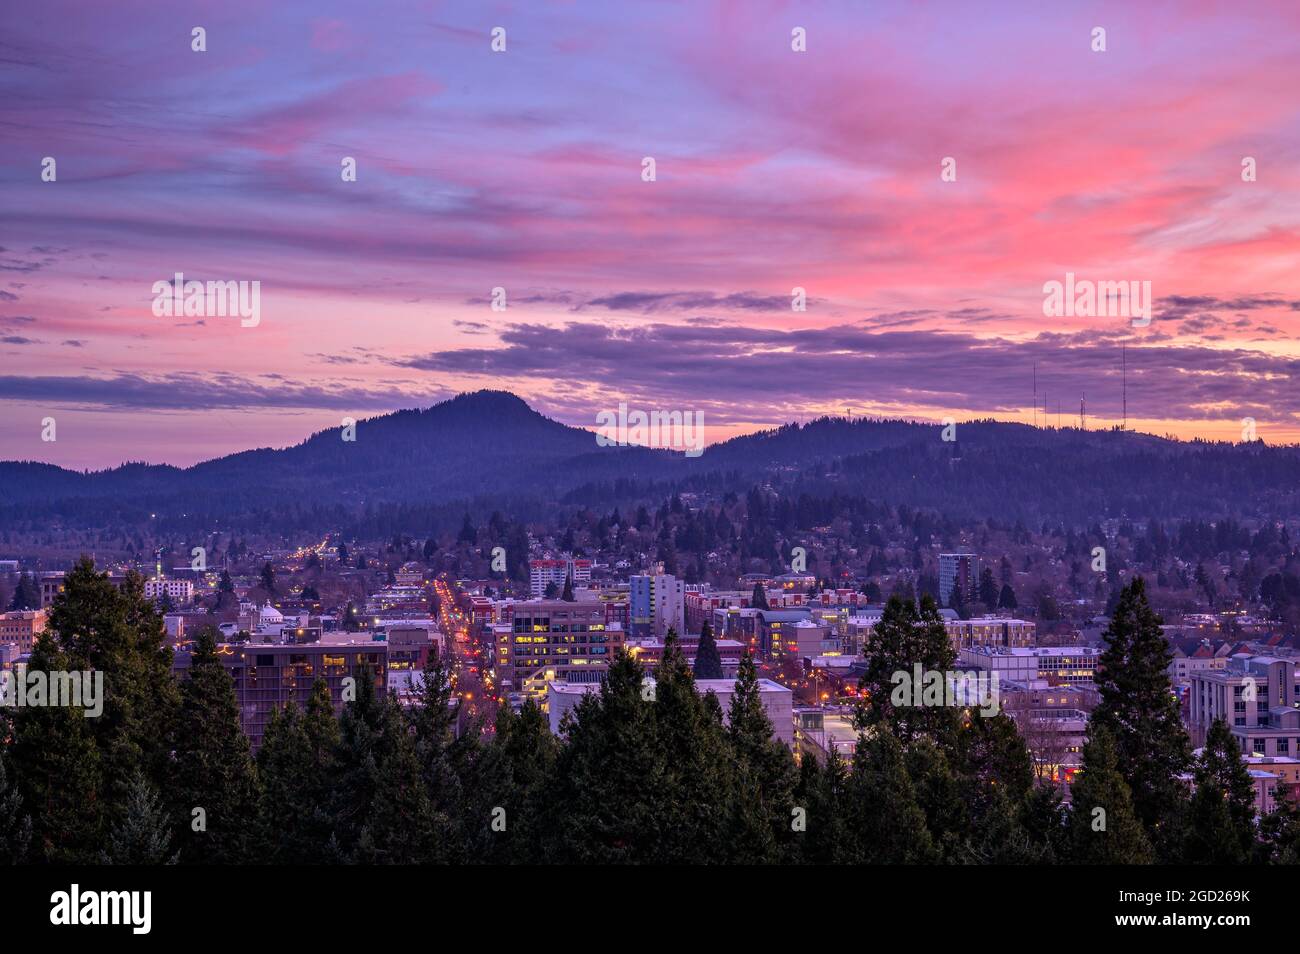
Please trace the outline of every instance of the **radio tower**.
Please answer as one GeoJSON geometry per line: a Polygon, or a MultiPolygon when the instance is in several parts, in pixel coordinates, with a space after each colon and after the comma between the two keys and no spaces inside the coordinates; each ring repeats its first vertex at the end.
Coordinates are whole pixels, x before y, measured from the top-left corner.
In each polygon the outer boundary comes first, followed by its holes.
{"type": "Polygon", "coordinates": [[[1126,341],[1122,346],[1122,430],[1127,431],[1127,411],[1126,388],[1126,341]]]}
{"type": "Polygon", "coordinates": [[[1033,417],[1032,426],[1037,426],[1037,414],[1038,410],[1036,376],[1037,374],[1037,362],[1033,362],[1033,417]]]}

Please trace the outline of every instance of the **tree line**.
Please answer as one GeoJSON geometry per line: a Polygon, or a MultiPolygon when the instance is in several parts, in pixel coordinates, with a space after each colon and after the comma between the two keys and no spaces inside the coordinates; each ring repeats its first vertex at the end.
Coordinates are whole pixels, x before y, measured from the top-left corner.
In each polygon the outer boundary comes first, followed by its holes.
{"type": "MultiPolygon", "coordinates": [[[[336,715],[326,685],[318,680],[304,700],[275,711],[255,756],[242,730],[234,687],[209,633],[195,644],[188,678],[175,679],[160,619],[135,575],[119,590],[85,558],[68,576],[30,662],[39,671],[95,669],[105,673],[103,715],[89,720],[75,707],[6,708],[0,757],[0,860],[11,863],[261,864],[693,863],[1294,863],[1300,855],[1300,810],[1284,797],[1277,811],[1257,819],[1249,776],[1226,725],[1216,723],[1202,757],[1193,759],[1165,675],[1169,655],[1140,579],[1126,587],[1117,605],[1098,682],[1101,695],[1069,806],[1055,786],[1036,782],[1029,752],[1012,718],[953,707],[909,707],[892,698],[891,674],[914,666],[950,671],[955,663],[934,601],[891,600],[871,639],[855,754],[797,758],[773,733],[752,658],[743,659],[727,711],[712,692],[701,695],[679,644],[670,639],[652,677],[626,653],[616,656],[605,682],[567,714],[557,737],[537,704],[501,708],[491,728],[463,719],[446,661],[433,654],[410,706],[376,688],[374,673],[358,668],[355,697],[336,715]]],[[[702,645],[711,675],[714,654],[702,645]]]]}

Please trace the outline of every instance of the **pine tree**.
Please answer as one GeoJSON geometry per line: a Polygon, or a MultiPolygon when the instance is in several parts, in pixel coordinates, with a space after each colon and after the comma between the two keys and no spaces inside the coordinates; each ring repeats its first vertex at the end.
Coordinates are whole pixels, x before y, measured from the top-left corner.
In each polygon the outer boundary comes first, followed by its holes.
{"type": "Polygon", "coordinates": [[[1140,576],[1122,590],[1109,626],[1103,636],[1107,646],[1100,659],[1095,681],[1101,698],[1090,724],[1107,728],[1113,737],[1120,763],[1125,766],[1135,809],[1152,845],[1163,860],[1173,860],[1182,846],[1182,818],[1186,803],[1185,787],[1178,777],[1191,765],[1190,747],[1167,673],[1173,655],[1160,629],[1161,620],[1147,604],[1144,581],[1140,576]]]}
{"type": "Polygon", "coordinates": [[[188,679],[182,684],[179,723],[168,794],[173,818],[177,821],[177,840],[186,863],[209,864],[231,864],[251,861],[249,835],[256,818],[257,803],[256,778],[248,740],[242,729],[233,681],[222,665],[210,630],[201,634],[193,650],[188,679]]]}
{"type": "Polygon", "coordinates": [[[105,574],[97,573],[92,560],[84,556],[64,578],[64,588],[51,606],[48,629],[65,658],[63,664],[68,670],[101,672],[103,676],[103,711],[99,717],[87,720],[99,752],[104,786],[102,798],[111,815],[120,812],[137,771],[157,789],[166,783],[179,692],[171,671],[172,655],[160,617],[143,593],[143,577],[132,571],[118,589],[105,574]]]}
{"type": "Polygon", "coordinates": [[[702,628],[697,650],[693,669],[694,675],[697,679],[720,679],[724,677],[721,659],[710,623],[706,619],[702,628]]]}
{"type": "MultiPolygon", "coordinates": [[[[5,752],[0,748],[0,866],[20,864],[27,860],[32,838],[32,824],[30,816],[24,811],[21,793],[12,781],[5,752]]],[[[0,719],[0,729],[4,728],[4,723],[0,719]]]]}
{"type": "Polygon", "coordinates": [[[869,635],[864,653],[869,662],[860,684],[868,696],[859,715],[862,726],[886,725],[897,739],[906,745],[921,735],[928,735],[944,748],[951,746],[957,726],[957,710],[953,707],[914,705],[911,687],[919,664],[923,677],[931,673],[946,674],[954,668],[954,654],[941,617],[932,599],[924,596],[919,613],[914,605],[894,596],[887,603],[881,618],[869,635]]]}
{"type": "Polygon", "coordinates": [[[547,800],[550,819],[546,826],[549,836],[548,857],[566,863],[628,863],[661,861],[664,857],[662,836],[668,802],[665,755],[656,738],[655,706],[647,697],[651,687],[644,683],[642,667],[629,654],[618,651],[599,693],[586,696],[565,718],[561,728],[568,739],[557,760],[552,791],[547,800]]]}
{"type": "Polygon", "coordinates": [[[1259,837],[1254,859],[1259,863],[1278,865],[1300,865],[1300,801],[1293,795],[1288,787],[1279,787],[1276,791],[1276,803],[1273,810],[1261,816],[1259,826],[1259,837]]]}
{"type": "Polygon", "coordinates": [[[730,848],[726,837],[727,807],[735,789],[725,732],[720,721],[697,691],[675,632],[670,629],[666,637],[663,656],[656,670],[654,709],[655,740],[663,755],[668,796],[666,824],[659,849],[669,863],[700,863],[724,861],[730,848]]]}
{"type": "Polygon", "coordinates": [[[109,865],[175,865],[179,855],[171,849],[171,824],[169,815],[163,808],[161,798],[141,772],[137,772],[130,782],[122,816],[109,833],[107,844],[100,854],[99,863],[109,865]]]}
{"type": "Polygon", "coordinates": [[[1227,865],[1242,864],[1249,860],[1255,849],[1255,795],[1254,786],[1235,739],[1225,721],[1217,718],[1208,731],[1205,745],[1194,771],[1195,790],[1188,817],[1187,841],[1182,859],[1185,863],[1227,865]]]}
{"type": "Polygon", "coordinates": [[[942,861],[949,863],[965,863],[970,855],[968,843],[973,831],[973,826],[967,792],[951,765],[947,754],[928,738],[921,738],[914,741],[905,754],[907,772],[912,782],[917,801],[925,816],[926,824],[942,861]]]}
{"type": "MultiPolygon", "coordinates": [[[[85,718],[82,708],[57,706],[29,706],[17,708],[12,717],[13,743],[11,765],[23,804],[32,807],[32,849],[35,859],[56,864],[87,864],[96,861],[106,826],[107,805],[104,796],[103,761],[91,723],[99,720],[85,718]]],[[[37,636],[27,673],[69,671],[69,656],[59,648],[52,628],[37,636]]]]}
{"type": "MultiPolygon", "coordinates": [[[[730,704],[727,733],[735,763],[736,796],[732,802],[735,812],[732,859],[744,863],[764,863],[790,861],[796,857],[798,846],[791,826],[794,792],[798,777],[793,757],[785,744],[775,737],[772,723],[762,703],[756,668],[751,655],[747,652],[742,659],[730,704]]],[[[716,699],[711,692],[705,699],[716,699]]]]}
{"type": "Polygon", "coordinates": [[[39,609],[41,604],[41,596],[40,589],[34,577],[29,573],[22,573],[19,578],[8,609],[16,611],[39,609]]]}
{"type": "Polygon", "coordinates": [[[847,787],[846,822],[855,862],[872,864],[920,864],[938,861],[938,854],[905,766],[902,746],[886,724],[876,726],[870,736],[860,734],[847,787]]]}
{"type": "Polygon", "coordinates": [[[770,609],[762,582],[757,582],[754,587],[751,599],[751,608],[765,611],[770,609]]]}
{"type": "Polygon", "coordinates": [[[340,859],[356,863],[419,863],[436,861],[444,822],[432,805],[422,778],[416,747],[404,713],[393,697],[377,693],[374,670],[366,663],[355,670],[356,698],[347,704],[339,723],[337,765],[331,802],[336,825],[335,838],[340,859]]]}
{"type": "Polygon", "coordinates": [[[566,575],[562,592],[560,597],[563,602],[575,602],[572,574],[570,573],[566,575]]]}
{"type": "Polygon", "coordinates": [[[1070,855],[1073,862],[1083,864],[1151,864],[1155,859],[1152,847],[1135,809],[1132,793],[1121,772],[1117,745],[1110,730],[1094,721],[1090,724],[1089,738],[1084,747],[1082,768],[1072,786],[1072,808],[1070,822],[1070,855]]]}
{"type": "Polygon", "coordinates": [[[260,784],[259,843],[266,855],[262,860],[277,864],[318,864],[337,859],[330,846],[336,828],[330,812],[339,735],[328,688],[323,680],[316,680],[304,712],[293,702],[273,712],[256,759],[260,784]]]}
{"type": "Polygon", "coordinates": [[[1010,584],[1004,584],[1001,588],[998,599],[998,609],[1016,610],[1018,606],[1018,602],[1014,590],[1010,584]]]}
{"type": "Polygon", "coordinates": [[[812,753],[805,755],[800,765],[800,776],[795,795],[796,808],[803,813],[803,830],[793,832],[803,862],[814,864],[842,864],[856,860],[849,833],[845,808],[848,797],[848,769],[836,748],[830,747],[824,767],[812,753]]]}

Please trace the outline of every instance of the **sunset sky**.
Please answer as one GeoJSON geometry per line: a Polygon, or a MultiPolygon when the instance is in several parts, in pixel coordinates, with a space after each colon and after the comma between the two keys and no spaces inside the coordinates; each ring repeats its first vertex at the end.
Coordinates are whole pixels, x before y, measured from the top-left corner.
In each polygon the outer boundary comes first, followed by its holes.
{"type": "Polygon", "coordinates": [[[1086,392],[1090,427],[1119,422],[1121,346],[1127,344],[1129,425],[1152,433],[1239,440],[1246,416],[1269,443],[1300,441],[1300,3],[1167,2],[978,4],[974,3],[522,3],[316,2],[313,14],[242,0],[154,2],[5,3],[0,19],[0,457],[99,468],[131,460],[186,464],[253,446],[283,446],[338,423],[482,388],[510,389],[553,418],[592,429],[598,412],[618,405],[703,411],[710,440],[824,413],[1031,420],[1034,386],[1072,424],[1086,392]],[[1043,285],[1068,273],[1093,281],[1150,281],[1156,308],[1147,328],[1116,317],[1044,318],[1043,285]],[[261,321],[154,317],[152,285],[179,272],[193,279],[261,281],[261,321]],[[807,288],[807,312],[790,311],[793,287],[807,288]],[[342,157],[357,158],[357,182],[341,181],[342,157]],[[807,29],[807,53],[791,51],[792,28],[807,29]],[[192,27],[207,30],[207,52],[191,51],[192,27]],[[957,181],[940,181],[942,158],[956,158],[957,181]],[[57,419],[57,442],[41,441],[41,420],[57,419]],[[506,28],[507,52],[490,50],[494,26],[506,28]],[[489,308],[494,286],[507,289],[507,311],[489,308]],[[57,159],[57,182],[40,180],[45,156],[57,159]],[[1258,181],[1242,181],[1242,158],[1255,158],[1258,181]],[[655,157],[657,181],[641,181],[644,156],[655,157]],[[1096,26],[1106,28],[1106,52],[1091,51],[1096,26]]]}

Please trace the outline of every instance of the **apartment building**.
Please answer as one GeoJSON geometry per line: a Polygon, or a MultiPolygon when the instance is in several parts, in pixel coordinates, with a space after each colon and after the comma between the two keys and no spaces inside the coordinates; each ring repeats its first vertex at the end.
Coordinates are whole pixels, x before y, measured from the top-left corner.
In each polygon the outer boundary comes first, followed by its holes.
{"type": "Polygon", "coordinates": [[[592,561],[585,559],[562,558],[560,559],[536,559],[530,561],[530,594],[536,600],[544,597],[548,586],[554,584],[558,595],[567,580],[571,579],[574,588],[589,586],[591,581],[592,561]]]}
{"type": "Polygon", "coordinates": [[[958,655],[960,668],[977,669],[998,674],[1000,683],[1014,682],[1026,685],[1066,686],[1093,682],[1101,652],[1098,648],[1081,646],[1041,648],[973,646],[962,648],[958,655]]]}
{"type": "Polygon", "coordinates": [[[1300,697],[1297,691],[1295,659],[1239,653],[1229,657],[1225,669],[1191,671],[1188,707],[1189,732],[1194,746],[1203,745],[1209,728],[1216,718],[1224,718],[1246,756],[1294,757],[1300,754],[1300,697]]]}
{"type": "Polygon", "coordinates": [[[967,553],[944,553],[939,555],[939,602],[944,606],[952,606],[954,590],[960,589],[964,603],[976,602],[980,569],[980,561],[978,555],[967,553]]]}
{"type": "Polygon", "coordinates": [[[48,614],[45,609],[39,610],[25,610],[0,613],[0,644],[13,644],[19,654],[31,652],[35,639],[45,630],[48,614]]]}
{"type": "Polygon", "coordinates": [[[658,573],[633,575],[629,580],[629,610],[631,622],[631,635],[638,637],[664,637],[670,628],[680,635],[686,632],[684,609],[685,605],[684,582],[669,574],[658,573]]]}

